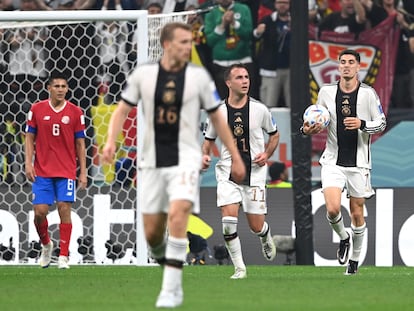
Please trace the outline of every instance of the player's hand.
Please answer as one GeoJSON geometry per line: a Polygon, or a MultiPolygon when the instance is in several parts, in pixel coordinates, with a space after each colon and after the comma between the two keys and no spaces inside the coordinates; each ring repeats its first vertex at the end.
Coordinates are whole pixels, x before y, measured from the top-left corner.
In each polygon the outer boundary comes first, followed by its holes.
{"type": "Polygon", "coordinates": [[[306,135],[310,135],[317,134],[323,131],[323,127],[321,124],[317,123],[311,125],[307,122],[304,122],[303,127],[303,133],[306,135]]]}
{"type": "Polygon", "coordinates": [[[257,154],[254,160],[253,159],[253,163],[254,163],[260,166],[261,167],[265,165],[267,163],[268,157],[266,152],[261,153],[257,154]]]}
{"type": "Polygon", "coordinates": [[[346,117],[343,122],[346,130],[352,130],[359,129],[361,126],[361,120],[355,117],[346,117]]]}
{"type": "Polygon", "coordinates": [[[208,155],[203,155],[202,160],[202,169],[203,171],[208,169],[210,167],[211,161],[211,157],[208,155]]]}
{"type": "Polygon", "coordinates": [[[86,173],[80,173],[78,179],[78,188],[83,190],[86,189],[87,185],[87,177],[86,173]]]}
{"type": "Polygon", "coordinates": [[[116,148],[116,147],[115,143],[113,143],[107,142],[103,148],[102,151],[102,160],[104,164],[112,164],[114,159],[116,148]]]}
{"type": "Polygon", "coordinates": [[[238,157],[234,157],[232,158],[231,175],[234,181],[239,184],[244,180],[246,173],[246,169],[244,163],[239,155],[238,157]]]}
{"type": "Polygon", "coordinates": [[[25,170],[26,176],[29,181],[34,182],[35,180],[36,174],[34,168],[32,164],[26,164],[25,166],[25,170]]]}

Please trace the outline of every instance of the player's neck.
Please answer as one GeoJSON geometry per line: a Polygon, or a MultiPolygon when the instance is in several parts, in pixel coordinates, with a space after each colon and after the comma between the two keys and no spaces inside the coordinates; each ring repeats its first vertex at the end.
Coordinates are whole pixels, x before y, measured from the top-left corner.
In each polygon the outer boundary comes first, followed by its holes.
{"type": "Polygon", "coordinates": [[[178,60],[176,60],[166,56],[161,59],[160,63],[164,70],[168,72],[177,72],[184,68],[186,63],[187,62],[176,61],[178,60]]]}
{"type": "Polygon", "coordinates": [[[53,100],[51,98],[50,103],[50,105],[55,109],[59,109],[64,106],[65,102],[65,100],[61,101],[53,100]]]}
{"type": "Polygon", "coordinates": [[[227,101],[229,105],[235,108],[242,108],[247,103],[248,99],[248,95],[246,94],[238,94],[230,93],[227,101]]]}
{"type": "Polygon", "coordinates": [[[343,92],[350,93],[356,90],[359,84],[359,82],[357,78],[349,80],[341,79],[341,80],[339,84],[340,88],[343,92]]]}

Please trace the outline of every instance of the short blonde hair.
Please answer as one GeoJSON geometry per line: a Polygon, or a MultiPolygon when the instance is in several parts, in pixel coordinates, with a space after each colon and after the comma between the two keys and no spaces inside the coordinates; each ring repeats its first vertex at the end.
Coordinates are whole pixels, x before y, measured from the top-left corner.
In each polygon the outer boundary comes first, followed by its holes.
{"type": "Polygon", "coordinates": [[[170,22],[172,23],[168,23],[162,28],[160,36],[160,42],[162,47],[165,41],[172,41],[174,38],[174,33],[176,29],[181,29],[186,30],[190,32],[192,31],[191,25],[179,22],[170,22]]]}

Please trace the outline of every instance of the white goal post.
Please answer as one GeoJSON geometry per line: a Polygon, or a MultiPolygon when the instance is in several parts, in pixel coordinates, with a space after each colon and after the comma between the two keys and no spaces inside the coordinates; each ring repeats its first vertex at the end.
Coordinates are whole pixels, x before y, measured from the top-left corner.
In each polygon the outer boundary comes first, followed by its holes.
{"type": "MultiPolygon", "coordinates": [[[[126,128],[119,139],[118,166],[106,167],[99,162],[99,151],[105,138],[105,129],[123,82],[113,72],[129,71],[137,64],[149,61],[156,61],[161,55],[159,44],[159,31],[165,23],[172,21],[186,22],[186,18],[195,11],[168,14],[148,15],[146,10],[114,10],[58,11],[0,11],[0,33],[2,37],[0,44],[0,83],[3,91],[0,97],[0,121],[3,125],[0,132],[0,202],[0,264],[35,264],[39,256],[38,236],[33,224],[33,214],[31,204],[31,188],[24,176],[23,132],[25,117],[30,105],[44,96],[45,79],[52,70],[63,70],[69,72],[70,101],[78,104],[87,111],[86,116],[90,128],[87,149],[89,185],[87,191],[78,191],[78,198],[72,213],[73,230],[70,246],[70,263],[119,264],[147,265],[148,257],[139,207],[140,190],[142,181],[136,169],[134,158],[139,152],[143,129],[139,111],[128,121],[135,126],[135,132],[129,133],[126,128]],[[112,23],[116,24],[121,40],[104,36],[114,34],[105,30],[112,23]],[[138,136],[138,146],[125,143],[129,139],[134,139],[133,135],[138,136]],[[110,55],[115,55],[118,63],[114,65],[110,55]],[[20,45],[16,48],[16,35],[20,45]],[[116,65],[118,70],[110,69],[116,65]]],[[[58,214],[53,206],[48,216],[50,237],[58,244],[58,214]]]]}

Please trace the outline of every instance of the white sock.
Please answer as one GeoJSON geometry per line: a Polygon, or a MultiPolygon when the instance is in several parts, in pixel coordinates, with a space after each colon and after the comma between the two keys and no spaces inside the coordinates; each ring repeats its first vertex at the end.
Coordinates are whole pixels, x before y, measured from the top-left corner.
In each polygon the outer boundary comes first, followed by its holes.
{"type": "Polygon", "coordinates": [[[186,254],[188,242],[188,238],[177,238],[173,237],[170,235],[167,240],[167,244],[166,251],[165,255],[166,259],[171,259],[184,262],[186,261],[186,254]]]}
{"type": "Polygon", "coordinates": [[[356,227],[351,224],[351,226],[353,233],[353,238],[352,236],[353,244],[353,251],[350,257],[351,260],[359,262],[359,259],[365,235],[366,228],[366,224],[365,222],[362,226],[358,227],[356,227]]]}
{"type": "Polygon", "coordinates": [[[260,232],[255,233],[261,240],[263,242],[267,241],[267,240],[270,235],[270,228],[267,222],[265,221],[262,228],[260,232]]]}
{"type": "Polygon", "coordinates": [[[349,235],[345,229],[343,219],[341,212],[339,212],[339,213],[335,218],[331,219],[327,213],[327,219],[329,222],[332,229],[337,233],[341,240],[347,239],[349,235]]]}
{"type": "MultiPolygon", "coordinates": [[[[167,244],[165,256],[167,261],[172,260],[184,263],[186,259],[186,251],[188,242],[188,238],[176,238],[169,235],[167,242],[167,244]]],[[[169,291],[175,291],[182,288],[182,268],[171,266],[167,263],[164,267],[162,286],[162,290],[169,291]]]]}
{"type": "Polygon", "coordinates": [[[237,234],[237,225],[238,221],[237,217],[226,216],[222,218],[223,234],[225,238],[225,245],[229,253],[233,263],[236,269],[241,269],[245,271],[246,267],[243,260],[242,253],[240,238],[237,234]],[[230,237],[228,236],[233,236],[233,238],[229,240],[226,237],[230,237]]]}
{"type": "Polygon", "coordinates": [[[170,266],[166,265],[164,266],[163,275],[162,286],[162,290],[165,291],[173,292],[178,290],[181,289],[182,285],[182,269],[180,269],[170,266]]]}

